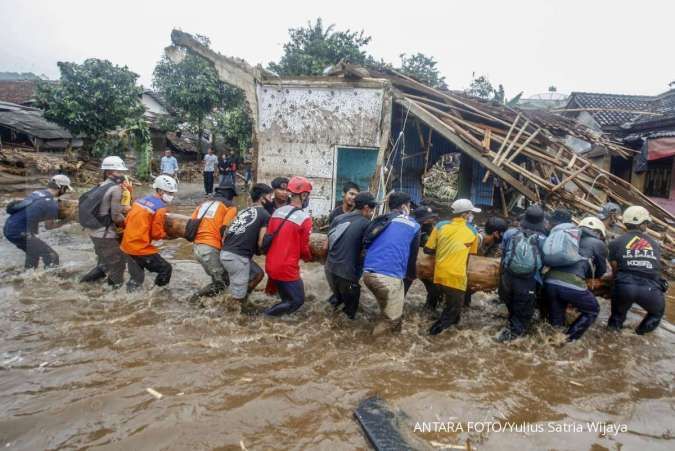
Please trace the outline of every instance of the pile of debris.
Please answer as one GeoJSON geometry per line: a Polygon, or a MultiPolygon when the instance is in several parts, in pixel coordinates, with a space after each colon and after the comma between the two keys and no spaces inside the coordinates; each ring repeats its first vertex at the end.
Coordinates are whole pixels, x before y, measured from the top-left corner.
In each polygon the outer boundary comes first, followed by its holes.
{"type": "Polygon", "coordinates": [[[570,139],[583,140],[595,147],[603,147],[613,154],[625,158],[636,152],[567,118],[543,111],[521,111],[454,92],[434,89],[393,70],[382,72],[371,71],[370,76],[389,79],[393,87],[395,100],[405,111],[430,127],[488,170],[483,180],[496,176],[531,201],[542,204],[551,209],[562,205],[576,213],[578,219],[584,216],[597,214],[606,200],[612,200],[625,208],[630,205],[641,205],[649,210],[654,222],[648,232],[663,243],[664,253],[669,259],[675,256],[675,217],[626,181],[604,170],[574,151],[569,144],[570,139]],[[600,198],[599,192],[605,193],[608,199],[600,198]]]}

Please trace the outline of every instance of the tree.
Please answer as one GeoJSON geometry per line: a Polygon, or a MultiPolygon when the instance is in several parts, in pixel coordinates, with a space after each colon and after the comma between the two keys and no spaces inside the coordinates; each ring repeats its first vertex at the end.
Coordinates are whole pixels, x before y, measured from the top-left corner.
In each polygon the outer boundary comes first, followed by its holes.
{"type": "Polygon", "coordinates": [[[437,63],[434,58],[419,52],[412,55],[400,54],[401,66],[399,70],[403,73],[410,76],[427,85],[434,88],[441,88],[446,89],[445,77],[441,75],[437,67],[437,63]]]}
{"type": "Polygon", "coordinates": [[[484,74],[476,78],[473,78],[469,88],[466,92],[469,95],[485,100],[491,101],[511,107],[515,107],[521,99],[523,92],[521,92],[509,100],[506,96],[505,90],[503,85],[499,84],[497,89],[495,89],[489,80],[484,74]]]}
{"type": "Polygon", "coordinates": [[[278,63],[270,62],[267,68],[281,76],[314,75],[321,75],[326,67],[345,59],[354,64],[366,64],[371,59],[363,49],[371,40],[370,36],[365,35],[363,30],[359,32],[345,31],[334,31],[334,24],[324,28],[322,18],[317,18],[315,23],[309,22],[307,27],[289,28],[290,41],[283,45],[284,53],[278,63]]]}
{"type": "Polygon", "coordinates": [[[198,55],[189,53],[179,62],[171,61],[167,56],[163,57],[154,69],[153,76],[153,86],[177,113],[198,135],[201,148],[201,137],[203,133],[206,119],[213,111],[222,106],[226,96],[226,86],[220,81],[214,68],[210,63],[198,55]]]}
{"type": "Polygon", "coordinates": [[[58,66],[61,74],[59,83],[39,83],[36,96],[38,103],[44,110],[45,118],[65,127],[75,135],[84,135],[89,148],[99,140],[105,137],[106,133],[141,118],[145,110],[139,100],[141,88],[135,85],[138,75],[130,71],[126,66],[122,67],[113,64],[108,60],[86,59],[82,65],[69,62],[59,62],[58,66]]]}

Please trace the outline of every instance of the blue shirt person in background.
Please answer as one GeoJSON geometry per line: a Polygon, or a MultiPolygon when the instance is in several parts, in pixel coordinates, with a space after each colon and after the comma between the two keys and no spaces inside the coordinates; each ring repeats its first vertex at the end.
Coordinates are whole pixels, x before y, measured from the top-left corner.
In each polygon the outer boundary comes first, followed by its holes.
{"type": "Polygon", "coordinates": [[[161,158],[160,167],[160,175],[164,174],[170,176],[175,177],[179,169],[178,163],[177,159],[173,156],[171,150],[166,150],[165,155],[161,158]]]}

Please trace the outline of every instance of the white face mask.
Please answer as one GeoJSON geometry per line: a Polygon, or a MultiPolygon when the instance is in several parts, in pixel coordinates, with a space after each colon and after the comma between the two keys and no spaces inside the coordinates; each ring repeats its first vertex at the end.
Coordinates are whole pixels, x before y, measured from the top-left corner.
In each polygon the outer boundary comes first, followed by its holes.
{"type": "Polygon", "coordinates": [[[407,216],[411,215],[410,214],[410,208],[404,205],[401,208],[402,212],[407,216]]]}
{"type": "Polygon", "coordinates": [[[466,221],[466,222],[470,224],[473,223],[474,217],[475,216],[471,213],[467,216],[466,221]]]}
{"type": "Polygon", "coordinates": [[[167,203],[171,203],[174,199],[174,195],[173,195],[166,193],[162,193],[161,197],[163,201],[167,203]]]}

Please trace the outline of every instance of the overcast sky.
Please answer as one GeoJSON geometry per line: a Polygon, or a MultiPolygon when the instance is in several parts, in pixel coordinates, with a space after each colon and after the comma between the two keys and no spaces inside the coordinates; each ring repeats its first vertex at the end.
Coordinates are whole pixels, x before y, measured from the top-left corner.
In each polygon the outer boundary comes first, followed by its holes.
{"type": "Polygon", "coordinates": [[[467,88],[473,74],[486,74],[493,84],[503,83],[509,97],[522,90],[527,96],[544,92],[553,84],[560,92],[583,91],[652,95],[664,92],[675,78],[675,2],[643,0],[473,1],[435,1],[379,2],[340,0],[330,2],[278,0],[205,1],[193,0],[136,1],[0,0],[0,71],[30,71],[58,79],[57,61],[80,61],[92,57],[107,59],[116,64],[125,65],[140,75],[140,83],[150,87],[153,67],[170,41],[170,33],[174,26],[187,32],[208,35],[213,48],[223,54],[241,57],[253,64],[279,60],[290,27],[296,27],[318,17],[340,29],[365,30],[373,39],[367,50],[376,57],[397,63],[399,53],[423,52],[436,58],[451,89],[467,88]]]}

